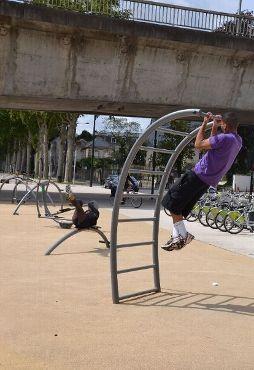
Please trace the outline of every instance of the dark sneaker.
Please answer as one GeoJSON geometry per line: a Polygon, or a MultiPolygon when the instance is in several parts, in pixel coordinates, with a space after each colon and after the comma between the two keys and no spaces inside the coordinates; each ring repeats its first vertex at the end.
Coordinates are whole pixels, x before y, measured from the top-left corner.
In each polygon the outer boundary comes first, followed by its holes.
{"type": "Polygon", "coordinates": [[[191,234],[188,231],[187,234],[184,238],[182,237],[180,237],[180,243],[176,244],[174,249],[178,250],[181,249],[191,242],[195,237],[191,234]]]}
{"type": "Polygon", "coordinates": [[[179,238],[175,238],[171,237],[171,239],[167,241],[164,245],[161,246],[162,249],[168,251],[173,251],[174,249],[178,249],[177,246],[180,242],[181,244],[181,239],[179,238]]]}

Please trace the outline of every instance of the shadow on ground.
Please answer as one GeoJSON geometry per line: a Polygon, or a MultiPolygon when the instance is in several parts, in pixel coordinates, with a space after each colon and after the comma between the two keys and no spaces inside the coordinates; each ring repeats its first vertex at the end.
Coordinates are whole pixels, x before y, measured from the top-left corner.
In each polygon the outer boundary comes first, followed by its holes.
{"type": "Polygon", "coordinates": [[[203,310],[232,313],[237,314],[250,316],[254,316],[254,297],[241,297],[228,295],[210,294],[198,292],[176,291],[165,290],[163,292],[137,298],[130,299],[123,304],[129,305],[147,307],[160,307],[171,308],[203,310]]]}

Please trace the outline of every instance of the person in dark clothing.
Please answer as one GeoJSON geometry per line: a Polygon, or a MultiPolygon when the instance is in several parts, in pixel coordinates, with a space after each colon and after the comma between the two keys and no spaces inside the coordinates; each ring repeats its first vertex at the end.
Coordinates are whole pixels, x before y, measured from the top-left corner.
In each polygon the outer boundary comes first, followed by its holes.
{"type": "Polygon", "coordinates": [[[91,201],[87,204],[88,208],[86,211],[83,208],[83,203],[81,200],[77,200],[74,194],[70,193],[68,197],[69,202],[75,207],[75,210],[72,218],[73,224],[77,227],[75,228],[81,229],[88,228],[96,225],[100,214],[98,210],[98,206],[97,202],[93,201],[91,201]]]}
{"type": "MultiPolygon", "coordinates": [[[[129,174],[128,174],[126,179],[124,187],[124,191],[132,190],[134,191],[138,191],[137,185],[134,180],[133,180],[129,174]]],[[[117,180],[117,184],[116,182],[112,184],[111,189],[111,197],[114,197],[116,192],[119,180],[118,178],[117,180]]]]}

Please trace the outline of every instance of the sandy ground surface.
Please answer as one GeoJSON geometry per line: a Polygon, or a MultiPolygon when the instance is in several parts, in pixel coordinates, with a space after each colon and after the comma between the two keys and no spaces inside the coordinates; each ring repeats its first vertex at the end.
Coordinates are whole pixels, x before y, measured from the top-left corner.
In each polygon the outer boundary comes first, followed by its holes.
{"type": "MultiPolygon", "coordinates": [[[[142,369],[208,369],[253,370],[254,356],[254,259],[239,255],[196,241],[181,251],[169,253],[160,250],[160,261],[162,293],[136,298],[117,305],[112,305],[109,266],[109,251],[100,243],[97,235],[90,232],[82,232],[67,241],[50,256],[43,255],[52,242],[69,231],[57,227],[52,221],[36,217],[35,207],[31,205],[23,206],[19,216],[12,216],[13,205],[0,204],[1,239],[0,280],[1,284],[0,297],[0,370],[27,370],[142,369]]],[[[119,268],[141,265],[152,262],[150,246],[119,250],[119,268]]],[[[152,287],[152,275],[150,271],[127,273],[120,280],[120,290],[122,294],[152,287]]],[[[120,242],[150,239],[151,225],[130,223],[120,227],[120,242]]],[[[101,209],[100,226],[109,235],[111,213],[109,209],[101,209]]],[[[160,235],[161,242],[167,238],[168,232],[161,228],[160,235]]]]}

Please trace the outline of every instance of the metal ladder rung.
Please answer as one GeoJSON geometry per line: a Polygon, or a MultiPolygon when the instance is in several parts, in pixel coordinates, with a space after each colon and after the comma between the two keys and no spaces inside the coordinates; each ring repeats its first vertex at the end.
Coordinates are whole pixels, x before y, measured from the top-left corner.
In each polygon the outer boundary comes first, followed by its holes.
{"type": "Polygon", "coordinates": [[[124,244],[120,244],[115,247],[119,248],[132,247],[139,246],[150,245],[154,244],[154,241],[148,241],[144,242],[140,242],[130,243],[124,244]]]}
{"type": "Polygon", "coordinates": [[[159,148],[142,146],[141,145],[140,150],[144,150],[148,151],[150,150],[154,152],[162,153],[167,154],[171,154],[175,153],[175,150],[170,150],[162,148],[159,148]]]}
{"type": "Polygon", "coordinates": [[[164,175],[165,173],[164,171],[148,170],[133,169],[129,169],[129,173],[140,174],[144,174],[159,175],[164,175]]]}
{"type": "Polygon", "coordinates": [[[146,294],[158,292],[159,290],[155,288],[147,290],[146,290],[134,293],[132,293],[125,295],[119,297],[119,300],[122,300],[138,296],[146,294]]]}
{"type": "Polygon", "coordinates": [[[119,270],[118,269],[117,274],[127,273],[130,272],[144,270],[154,268],[157,266],[155,264],[151,264],[153,265],[142,266],[131,268],[119,270]]]}
{"type": "Polygon", "coordinates": [[[133,197],[142,198],[158,198],[158,194],[154,194],[140,193],[124,193],[123,196],[123,198],[135,198],[133,197]]]}
{"type": "Polygon", "coordinates": [[[135,218],[123,219],[119,219],[118,222],[136,222],[151,221],[155,221],[156,219],[155,217],[152,217],[148,218],[135,218]]]}
{"type": "Polygon", "coordinates": [[[157,128],[157,131],[165,133],[167,133],[171,134],[185,137],[189,135],[190,134],[186,132],[176,131],[177,130],[162,127],[158,127],[160,128],[157,128]]]}

